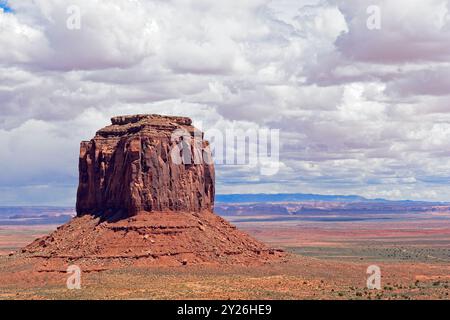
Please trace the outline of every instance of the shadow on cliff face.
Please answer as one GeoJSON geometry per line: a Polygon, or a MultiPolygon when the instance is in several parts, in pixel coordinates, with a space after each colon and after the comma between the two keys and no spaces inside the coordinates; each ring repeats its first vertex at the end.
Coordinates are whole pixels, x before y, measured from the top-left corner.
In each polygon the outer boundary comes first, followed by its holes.
{"type": "Polygon", "coordinates": [[[94,213],[88,213],[79,215],[77,216],[82,216],[89,215],[99,219],[99,224],[104,222],[113,223],[132,217],[133,216],[123,210],[119,210],[115,211],[111,210],[106,210],[108,211],[102,211],[94,213]]]}

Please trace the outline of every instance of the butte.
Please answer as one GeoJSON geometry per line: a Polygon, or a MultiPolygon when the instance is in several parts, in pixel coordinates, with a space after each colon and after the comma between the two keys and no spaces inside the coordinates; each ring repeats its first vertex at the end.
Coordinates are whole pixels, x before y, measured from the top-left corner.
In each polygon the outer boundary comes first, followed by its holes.
{"type": "Polygon", "coordinates": [[[236,228],[214,213],[215,179],[214,166],[210,160],[209,143],[203,140],[203,134],[193,127],[190,118],[153,115],[132,115],[112,118],[112,124],[98,131],[92,140],[81,143],[79,162],[79,183],[76,206],[77,216],[47,236],[36,240],[22,250],[22,256],[39,262],[39,268],[44,271],[63,271],[71,264],[76,264],[92,270],[102,270],[128,264],[163,266],[210,264],[239,264],[246,265],[266,263],[279,260],[285,254],[280,250],[271,249],[236,228]]]}

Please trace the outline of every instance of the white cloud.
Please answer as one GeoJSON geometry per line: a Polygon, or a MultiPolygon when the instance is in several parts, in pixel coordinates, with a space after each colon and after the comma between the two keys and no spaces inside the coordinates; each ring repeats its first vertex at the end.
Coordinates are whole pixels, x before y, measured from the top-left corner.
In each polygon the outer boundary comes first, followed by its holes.
{"type": "Polygon", "coordinates": [[[67,2],[62,0],[9,1],[14,13],[0,13],[0,141],[4,147],[0,157],[0,164],[5,171],[0,180],[4,203],[35,203],[47,189],[62,193],[61,202],[72,202],[77,181],[76,165],[79,141],[90,137],[114,115],[150,112],[191,116],[206,127],[225,128],[281,128],[282,145],[280,174],[265,178],[257,168],[218,167],[218,192],[276,192],[355,193],[370,197],[380,197],[448,200],[450,121],[450,74],[449,57],[450,23],[447,0],[355,1],[325,0],[265,0],[212,2],[204,0],[145,1],[141,0],[75,0],[70,3],[81,8],[81,30],[66,29],[67,2]],[[366,28],[367,6],[380,5],[382,16],[381,30],[370,30],[366,28]]]}

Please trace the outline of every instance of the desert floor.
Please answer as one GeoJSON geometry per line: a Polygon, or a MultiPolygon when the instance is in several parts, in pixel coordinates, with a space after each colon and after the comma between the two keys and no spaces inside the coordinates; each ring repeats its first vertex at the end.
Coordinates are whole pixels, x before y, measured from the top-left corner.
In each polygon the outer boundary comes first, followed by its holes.
{"type": "Polygon", "coordinates": [[[69,274],[52,272],[35,272],[33,265],[8,256],[7,252],[23,245],[24,240],[49,232],[54,226],[37,226],[26,228],[14,227],[0,228],[0,249],[3,254],[0,258],[0,299],[449,299],[450,271],[450,223],[446,220],[438,221],[434,219],[408,222],[357,222],[347,223],[339,222],[311,223],[287,221],[260,222],[239,217],[232,219],[234,224],[261,240],[275,247],[282,247],[290,254],[282,262],[250,267],[240,266],[219,266],[215,265],[141,268],[129,266],[107,271],[82,273],[80,290],[68,290],[65,285],[69,274]],[[367,268],[371,265],[380,266],[382,276],[381,290],[367,290],[367,268]]]}

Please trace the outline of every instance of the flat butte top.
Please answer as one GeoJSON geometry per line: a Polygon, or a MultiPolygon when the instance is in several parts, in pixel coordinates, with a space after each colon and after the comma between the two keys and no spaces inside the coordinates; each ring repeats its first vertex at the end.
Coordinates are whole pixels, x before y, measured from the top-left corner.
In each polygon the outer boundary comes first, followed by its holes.
{"type": "Polygon", "coordinates": [[[111,119],[111,125],[97,131],[95,138],[105,138],[120,137],[139,133],[155,137],[166,137],[171,135],[175,130],[180,129],[185,130],[193,135],[195,129],[192,125],[192,121],[190,118],[184,117],[163,116],[154,114],[137,114],[139,115],[118,116],[111,119]]]}

